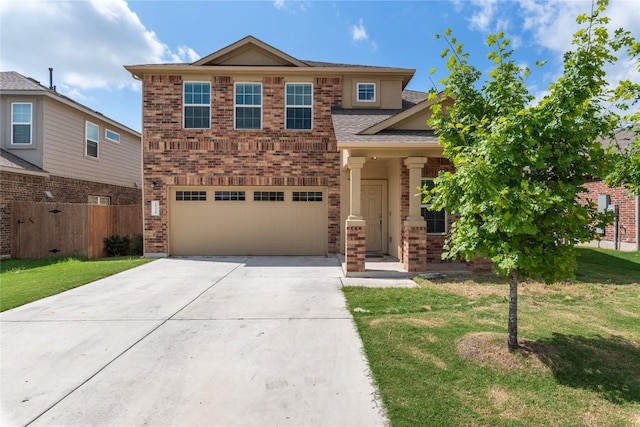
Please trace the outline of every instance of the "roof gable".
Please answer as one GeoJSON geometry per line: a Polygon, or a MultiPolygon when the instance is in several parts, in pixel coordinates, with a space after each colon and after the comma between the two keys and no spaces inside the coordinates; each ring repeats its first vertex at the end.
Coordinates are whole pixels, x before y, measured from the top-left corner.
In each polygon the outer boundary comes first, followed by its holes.
{"type": "Polygon", "coordinates": [[[259,40],[252,36],[248,36],[191,64],[197,66],[277,66],[308,67],[307,64],[259,40]]]}
{"type": "Polygon", "coordinates": [[[387,130],[403,130],[407,129],[418,130],[426,130],[431,129],[427,124],[427,120],[431,115],[431,111],[430,107],[437,102],[447,105],[453,104],[453,100],[447,99],[443,99],[442,95],[438,95],[435,99],[426,99],[405,110],[361,131],[360,135],[374,135],[387,130]]]}

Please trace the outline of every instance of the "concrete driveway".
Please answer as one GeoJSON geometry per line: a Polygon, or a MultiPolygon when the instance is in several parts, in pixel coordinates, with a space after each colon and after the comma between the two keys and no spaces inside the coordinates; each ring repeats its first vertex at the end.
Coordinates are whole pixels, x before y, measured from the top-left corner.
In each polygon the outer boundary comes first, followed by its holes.
{"type": "Polygon", "coordinates": [[[340,291],[342,272],[337,259],[318,257],[225,257],[217,258],[163,259],[1,314],[1,419],[1,425],[66,426],[110,425],[115,426],[379,426],[387,424],[372,385],[360,342],[340,291]]]}

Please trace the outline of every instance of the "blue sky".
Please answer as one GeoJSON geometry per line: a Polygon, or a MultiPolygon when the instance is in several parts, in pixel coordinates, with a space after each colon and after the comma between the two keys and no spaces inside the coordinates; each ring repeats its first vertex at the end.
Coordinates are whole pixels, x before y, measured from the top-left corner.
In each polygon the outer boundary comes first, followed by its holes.
{"type": "MultiPolygon", "coordinates": [[[[560,72],[562,53],[569,49],[577,14],[590,11],[590,0],[525,0],[319,1],[267,0],[262,1],[82,0],[0,0],[0,69],[17,71],[48,85],[48,67],[54,67],[54,83],[60,92],[136,130],[141,130],[141,87],[122,66],[126,64],[193,62],[250,34],[296,58],[331,62],[412,68],[417,70],[409,89],[427,91],[432,85],[428,73],[431,68],[436,68],[435,82],[445,75],[445,63],[439,56],[445,42],[433,39],[433,35],[450,27],[471,54],[471,60],[481,70],[487,70],[485,39],[488,34],[502,29],[512,40],[517,63],[533,66],[536,60],[548,60],[548,64],[533,73],[528,82],[533,94],[540,96],[560,72]]],[[[611,28],[626,27],[640,40],[640,0],[612,0],[608,14],[612,19],[611,28]]],[[[607,71],[610,79],[630,78],[640,83],[640,75],[628,62],[607,71]]]]}

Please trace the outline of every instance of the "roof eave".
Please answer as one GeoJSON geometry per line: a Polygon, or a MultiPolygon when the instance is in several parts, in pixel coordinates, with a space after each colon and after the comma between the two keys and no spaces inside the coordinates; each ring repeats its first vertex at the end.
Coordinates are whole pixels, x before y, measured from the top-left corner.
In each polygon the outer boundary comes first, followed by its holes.
{"type": "Polygon", "coordinates": [[[360,75],[364,74],[383,75],[396,75],[403,78],[403,89],[415,73],[416,69],[392,68],[348,67],[301,67],[279,66],[196,66],[188,64],[181,65],[125,65],[124,68],[132,74],[135,78],[142,79],[145,74],[161,75],[172,74],[190,74],[194,75],[198,74],[225,75],[241,74],[248,75],[301,74],[326,75],[360,75]]]}

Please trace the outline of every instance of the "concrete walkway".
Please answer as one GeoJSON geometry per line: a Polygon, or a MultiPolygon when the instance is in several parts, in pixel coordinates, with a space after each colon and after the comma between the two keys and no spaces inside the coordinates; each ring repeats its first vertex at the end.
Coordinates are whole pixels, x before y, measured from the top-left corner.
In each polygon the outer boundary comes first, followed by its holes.
{"type": "Polygon", "coordinates": [[[387,423],[374,390],[359,339],[340,291],[342,272],[337,258],[309,257],[229,257],[220,258],[163,259],[0,314],[1,373],[1,425],[66,426],[382,426],[387,423]]]}

